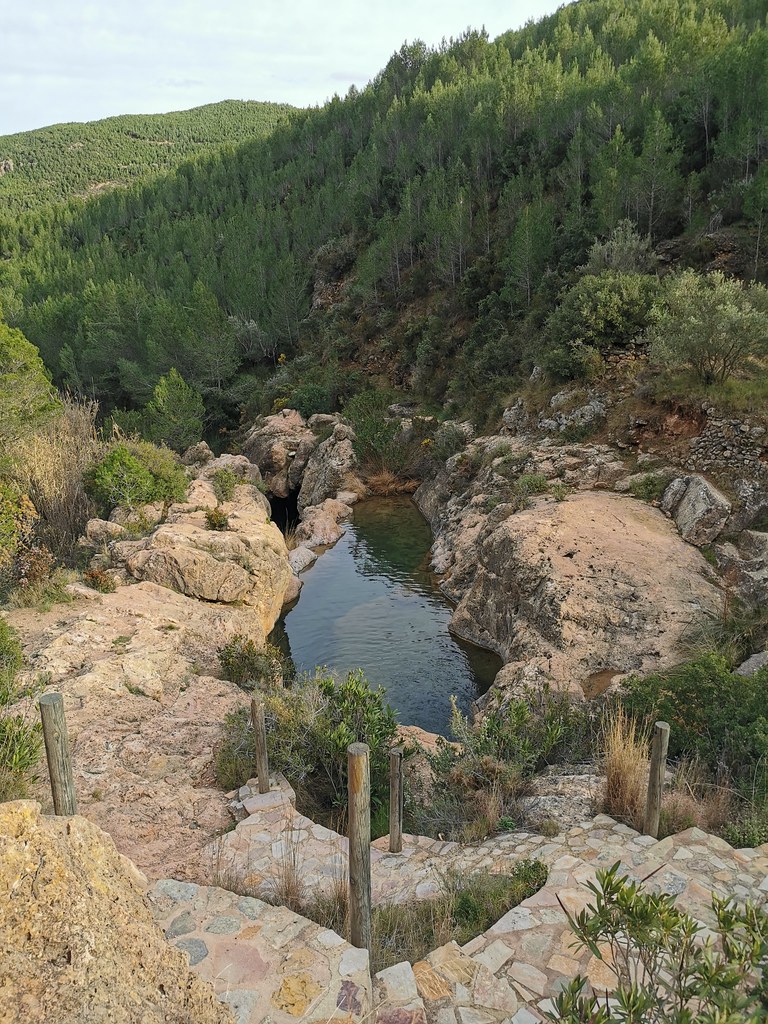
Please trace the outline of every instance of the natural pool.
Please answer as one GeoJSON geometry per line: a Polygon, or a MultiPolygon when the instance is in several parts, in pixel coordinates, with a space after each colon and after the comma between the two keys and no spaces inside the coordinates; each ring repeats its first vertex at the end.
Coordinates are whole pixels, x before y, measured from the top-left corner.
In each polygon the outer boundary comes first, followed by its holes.
{"type": "Polygon", "coordinates": [[[428,559],[432,533],[410,498],[371,499],[357,506],[342,538],[302,574],[303,586],[298,602],[280,619],[271,640],[290,652],[298,671],[311,670],[321,664],[342,673],[360,667],[372,684],[383,686],[400,722],[445,734],[450,720],[450,695],[455,695],[462,710],[467,711],[473,699],[487,690],[502,663],[496,655],[456,639],[448,631],[452,608],[439,589],[428,559]]]}

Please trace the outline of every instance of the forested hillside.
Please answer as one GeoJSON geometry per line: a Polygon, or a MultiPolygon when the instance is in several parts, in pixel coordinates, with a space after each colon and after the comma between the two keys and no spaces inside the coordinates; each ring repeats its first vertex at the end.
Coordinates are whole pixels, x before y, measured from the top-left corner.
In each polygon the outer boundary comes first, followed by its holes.
{"type": "Polygon", "coordinates": [[[188,110],[157,115],[124,115],[87,123],[59,124],[35,130],[0,137],[0,208],[19,211],[80,196],[85,197],[122,185],[128,185],[169,170],[191,156],[209,151],[225,143],[234,144],[266,134],[289,115],[293,108],[280,104],[234,101],[224,101],[188,110]]]}
{"type": "Polygon", "coordinates": [[[560,378],[588,372],[607,347],[629,341],[645,329],[658,294],[658,258],[702,269],[711,260],[717,239],[727,235],[741,277],[764,277],[764,221],[768,203],[768,0],[584,0],[494,42],[473,31],[437,51],[406,44],[366,89],[296,115],[264,138],[202,156],[159,179],[106,193],[88,202],[4,216],[0,222],[0,304],[7,319],[37,345],[57,384],[100,400],[103,411],[144,406],[160,376],[173,367],[204,397],[210,426],[234,424],[240,414],[291,403],[306,412],[335,409],[372,374],[403,390],[480,415],[536,362],[560,378]]]}

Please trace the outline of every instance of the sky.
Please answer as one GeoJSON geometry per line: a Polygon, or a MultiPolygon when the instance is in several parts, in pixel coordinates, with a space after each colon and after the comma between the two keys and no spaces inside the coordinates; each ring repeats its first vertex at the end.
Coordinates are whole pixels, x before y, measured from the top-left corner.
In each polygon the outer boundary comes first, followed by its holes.
{"type": "Polygon", "coordinates": [[[491,38],[557,9],[558,0],[472,0],[375,0],[364,3],[345,0],[49,0],[0,0],[0,38],[3,55],[0,64],[0,136],[66,121],[86,121],[124,113],[159,113],[226,99],[271,100],[302,106],[321,104],[335,93],[344,95],[352,83],[361,88],[374,77],[403,42],[420,39],[433,46],[470,28],[485,27],[491,38]]]}

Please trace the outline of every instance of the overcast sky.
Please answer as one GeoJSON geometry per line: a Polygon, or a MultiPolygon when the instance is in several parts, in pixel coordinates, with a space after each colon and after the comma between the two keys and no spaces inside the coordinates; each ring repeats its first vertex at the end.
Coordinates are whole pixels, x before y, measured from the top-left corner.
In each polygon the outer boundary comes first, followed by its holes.
{"type": "Polygon", "coordinates": [[[350,84],[364,86],[406,40],[422,39],[432,46],[471,27],[485,27],[492,38],[560,6],[553,0],[472,0],[375,0],[369,3],[346,0],[23,0],[0,0],[0,96],[0,135],[60,122],[93,120],[120,113],[149,113],[180,109],[228,98],[283,101],[298,105],[321,104],[336,92],[344,96],[350,84]]]}

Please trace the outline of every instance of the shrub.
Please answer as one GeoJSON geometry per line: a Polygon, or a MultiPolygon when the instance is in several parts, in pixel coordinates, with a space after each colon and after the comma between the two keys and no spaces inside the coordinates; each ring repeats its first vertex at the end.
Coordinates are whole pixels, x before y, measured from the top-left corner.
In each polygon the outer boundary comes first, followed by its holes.
{"type": "Polygon", "coordinates": [[[219,649],[218,655],[225,678],[246,690],[251,690],[267,686],[281,685],[287,667],[285,657],[279,649],[268,643],[258,646],[249,638],[238,633],[219,649]]]}
{"type": "Polygon", "coordinates": [[[116,581],[112,575],[100,568],[94,568],[86,571],[83,575],[83,582],[88,586],[102,593],[112,593],[116,591],[117,587],[116,581]]]}
{"type": "Polygon", "coordinates": [[[117,506],[132,508],[148,503],[152,500],[154,484],[152,476],[140,460],[123,445],[118,445],[109,451],[102,461],[86,473],[84,477],[86,491],[99,505],[107,513],[117,506]]]}
{"type": "Polygon", "coordinates": [[[669,483],[669,479],[666,475],[657,473],[647,473],[638,479],[632,480],[629,486],[630,493],[636,498],[642,500],[650,502],[660,500],[669,483]]]}
{"type": "Polygon", "coordinates": [[[544,355],[543,364],[556,378],[583,375],[595,355],[601,356],[612,348],[624,348],[643,335],[650,321],[651,310],[659,290],[657,278],[651,275],[606,271],[597,275],[587,274],[563,295],[559,305],[546,321],[545,332],[548,348],[544,355]]]}
{"type": "Polygon", "coordinates": [[[23,658],[21,645],[16,632],[4,619],[0,618],[0,707],[12,702],[15,694],[15,678],[22,665],[23,658]]]}
{"type": "Polygon", "coordinates": [[[447,422],[440,426],[435,436],[432,452],[439,461],[444,462],[453,455],[467,447],[468,437],[458,424],[453,422],[447,422]]]}
{"type": "Polygon", "coordinates": [[[168,374],[160,378],[155,387],[151,398],[145,409],[143,418],[149,435],[153,441],[167,445],[176,452],[182,452],[202,437],[205,412],[203,398],[196,388],[186,383],[175,368],[171,368],[168,374]]]}
{"type": "Polygon", "coordinates": [[[168,449],[158,447],[149,442],[132,439],[126,439],[113,446],[101,461],[84,475],[86,490],[106,513],[118,506],[133,509],[141,505],[158,501],[170,502],[183,500],[186,492],[187,481],[183,470],[174,454],[168,449]]]}
{"type": "Polygon", "coordinates": [[[41,542],[60,560],[71,560],[76,550],[77,540],[83,532],[85,524],[95,513],[94,505],[84,489],[83,474],[104,455],[104,443],[99,439],[94,425],[98,407],[95,402],[79,401],[64,397],[59,411],[44,427],[18,444],[14,461],[14,475],[21,488],[30,498],[39,516],[36,533],[41,542]]]}
{"type": "Polygon", "coordinates": [[[218,502],[228,502],[233,499],[236,487],[243,481],[233,470],[228,468],[216,469],[211,477],[211,483],[218,502]]]}
{"type": "Polygon", "coordinates": [[[229,516],[219,507],[215,507],[217,508],[206,510],[205,517],[207,529],[214,531],[226,531],[229,527],[229,516]]]}
{"type": "Polygon", "coordinates": [[[499,829],[501,819],[522,820],[523,815],[517,801],[526,792],[528,776],[557,760],[582,760],[592,754],[596,729],[597,705],[581,701],[577,704],[566,692],[553,690],[544,686],[485,714],[480,721],[470,722],[453,703],[451,734],[458,744],[440,743],[436,751],[425,755],[433,777],[431,791],[421,794],[409,809],[412,830],[464,842],[476,841],[499,829]]]}
{"type": "Polygon", "coordinates": [[[22,493],[16,484],[11,481],[0,479],[0,585],[7,587],[13,584],[16,567],[16,560],[20,552],[32,545],[35,526],[38,520],[38,515],[28,496],[22,493]]]}
{"type": "Polygon", "coordinates": [[[696,755],[714,772],[722,764],[738,779],[748,780],[755,765],[768,758],[768,708],[765,697],[768,680],[768,669],[761,669],[749,678],[731,670],[726,659],[716,654],[708,654],[665,671],[642,678],[631,677],[623,683],[621,699],[628,711],[646,724],[661,718],[671,724],[669,756],[696,755]]]}
{"type": "Polygon", "coordinates": [[[649,333],[652,358],[673,369],[682,367],[690,370],[704,385],[723,384],[733,375],[756,365],[756,359],[768,354],[768,290],[757,283],[746,285],[719,272],[702,275],[692,270],[687,270],[669,279],[662,300],[655,305],[652,314],[653,325],[649,333]]]}
{"type": "MultiPolygon", "coordinates": [[[[296,791],[302,812],[315,819],[338,822],[334,816],[345,811],[347,795],[347,747],[354,741],[366,742],[370,748],[372,809],[376,812],[388,799],[389,750],[396,738],[396,721],[391,708],[385,703],[383,688],[373,689],[360,672],[353,672],[340,681],[323,674],[297,679],[290,689],[269,690],[265,695],[269,760],[273,769],[284,773],[296,791]]],[[[254,758],[253,738],[246,710],[229,715],[225,723],[225,735],[216,760],[217,779],[228,789],[244,783],[251,774],[254,758]]]]}
{"type": "Polygon", "coordinates": [[[601,992],[585,995],[587,980],[578,975],[554,1001],[554,1008],[546,1017],[561,1024],[640,1024],[727,1024],[755,1024],[766,1019],[768,996],[762,976],[768,944],[768,915],[764,909],[748,903],[741,907],[712,895],[713,934],[704,939],[704,926],[676,908],[674,896],[663,892],[644,892],[641,885],[619,875],[619,862],[608,869],[597,870],[597,884],[586,883],[596,898],[581,913],[567,916],[577,939],[615,975],[616,982],[611,1002],[601,992]]]}
{"type": "Polygon", "coordinates": [[[405,471],[413,455],[412,446],[403,442],[400,421],[387,418],[387,409],[393,397],[382,390],[367,390],[359,393],[349,400],[344,408],[344,415],[352,422],[355,432],[354,450],[363,465],[370,471],[388,470],[398,475],[405,471]]]}

